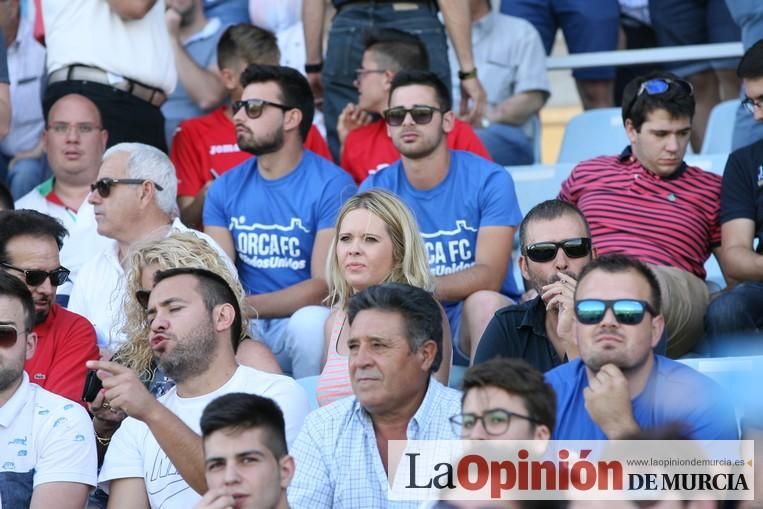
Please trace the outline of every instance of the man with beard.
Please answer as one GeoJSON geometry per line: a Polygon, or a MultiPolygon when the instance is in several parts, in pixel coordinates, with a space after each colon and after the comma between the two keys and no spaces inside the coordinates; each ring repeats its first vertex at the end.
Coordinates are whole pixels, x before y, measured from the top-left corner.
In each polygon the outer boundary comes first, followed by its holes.
{"type": "Polygon", "coordinates": [[[207,404],[221,395],[236,392],[248,392],[273,399],[284,412],[286,440],[291,441],[296,437],[309,410],[309,405],[303,389],[292,379],[236,364],[233,347],[240,337],[241,315],[235,294],[219,275],[203,269],[180,268],[157,272],[148,301],[146,318],[151,330],[149,341],[160,368],[176,382],[176,386],[157,400],[146,390],[133,370],[111,362],[90,361],[88,367],[98,370],[108,405],[129,415],[112,438],[100,475],[100,482],[110,482],[109,507],[185,509],[193,506],[207,489],[204,473],[204,458],[199,425],[201,414],[207,404]]]}
{"type": "Polygon", "coordinates": [[[538,296],[525,302],[503,308],[496,312],[480,340],[473,361],[475,365],[496,357],[522,358],[539,370],[545,372],[578,355],[572,329],[574,318],[573,295],[580,271],[597,254],[591,244],[590,232],[586,220],[576,207],[560,200],[547,200],[533,207],[524,218],[519,228],[520,256],[518,262],[529,289],[534,290],[538,296]]]}
{"type": "Polygon", "coordinates": [[[581,272],[574,295],[576,321],[574,327],[580,357],[550,371],[545,376],[557,394],[557,418],[553,438],[559,440],[621,439],[646,429],[674,423],[680,424],[687,437],[696,440],[732,440],[738,437],[735,413],[726,396],[715,382],[689,367],[651,352],[661,337],[665,324],[661,311],[660,287],[653,272],[640,261],[621,255],[609,255],[590,262],[581,272]]]}
{"type": "Polygon", "coordinates": [[[59,252],[68,231],[54,218],[33,210],[21,210],[0,212],[0,268],[24,282],[32,295],[34,306],[34,332],[38,338],[34,355],[26,359],[25,368],[31,381],[49,391],[74,401],[79,401],[86,375],[85,361],[99,358],[94,327],[85,318],[66,309],[56,303],[56,289],[67,280],[70,270],[60,265],[59,252]]]}
{"type": "Polygon", "coordinates": [[[250,65],[241,75],[242,99],[233,105],[238,144],[240,148],[257,156],[221,176],[209,189],[203,211],[204,230],[235,260],[241,282],[248,295],[247,302],[257,311],[259,334],[277,357],[283,370],[298,378],[319,374],[324,341],[321,332],[329,309],[317,306],[327,295],[324,269],[336,215],[343,201],[356,191],[351,177],[337,166],[303,148],[303,141],[312,123],[314,110],[313,97],[306,79],[296,70],[282,66],[250,65]],[[293,316],[296,310],[307,307],[293,316]]]}
{"type": "Polygon", "coordinates": [[[510,259],[515,228],[522,221],[512,179],[504,168],[474,154],[448,148],[447,135],[454,127],[455,120],[449,90],[434,73],[426,71],[399,71],[390,84],[389,107],[384,113],[390,136],[402,159],[370,175],[360,186],[361,191],[379,187],[397,194],[413,211],[425,241],[431,270],[436,277],[435,297],[443,303],[450,321],[456,362],[463,364],[474,354],[473,350],[495,311],[511,303],[510,298],[517,298],[520,294],[510,270],[510,259]]]}
{"type": "Polygon", "coordinates": [[[208,19],[204,13],[202,0],[166,0],[165,19],[179,79],[176,87],[161,108],[165,118],[165,134],[168,146],[170,146],[174,132],[181,121],[207,112],[219,105],[224,99],[226,94],[217,66],[216,47],[225,27],[219,18],[208,19]]]}
{"type": "Polygon", "coordinates": [[[32,330],[35,309],[30,291],[16,278],[0,271],[0,444],[0,499],[4,507],[38,509],[52,507],[67,509],[81,509],[85,504],[89,490],[96,484],[96,456],[95,441],[87,414],[81,407],[32,383],[24,370],[25,360],[33,356],[37,337],[32,330]]]}

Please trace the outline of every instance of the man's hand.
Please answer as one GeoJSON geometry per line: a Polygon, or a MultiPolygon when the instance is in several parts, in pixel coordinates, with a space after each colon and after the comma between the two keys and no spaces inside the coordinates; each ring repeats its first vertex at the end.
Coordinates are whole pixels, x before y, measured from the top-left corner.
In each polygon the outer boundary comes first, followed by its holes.
{"type": "Polygon", "coordinates": [[[125,412],[116,407],[112,407],[106,400],[105,391],[101,390],[93,401],[88,404],[88,410],[94,417],[94,424],[100,429],[96,429],[99,435],[109,434],[115,430],[126,416],[125,412]]]}
{"type": "Polygon", "coordinates": [[[323,92],[322,81],[320,72],[316,72],[312,73],[307,73],[307,79],[311,89],[313,93],[314,99],[315,108],[322,111],[323,99],[323,92]]]}
{"type": "Polygon", "coordinates": [[[347,135],[353,130],[368,124],[372,121],[371,116],[366,112],[360,109],[356,104],[348,103],[340,114],[337,124],[337,132],[341,145],[345,142],[347,135]]]}
{"type": "Polygon", "coordinates": [[[579,356],[578,350],[574,340],[574,325],[575,321],[574,306],[574,294],[577,282],[573,277],[559,271],[557,274],[559,280],[542,288],[541,298],[546,305],[547,312],[558,313],[556,332],[560,339],[564,340],[565,344],[565,350],[569,359],[579,356]]]}
{"type": "Polygon", "coordinates": [[[471,78],[461,81],[461,98],[459,114],[463,120],[468,122],[473,126],[480,127],[484,115],[487,107],[487,98],[486,93],[480,82],[477,78],[471,78]],[[468,110],[468,102],[470,98],[472,102],[472,109],[468,110]]]}
{"type": "Polygon", "coordinates": [[[235,503],[233,496],[228,493],[228,489],[224,487],[218,488],[211,489],[204,495],[200,501],[193,509],[234,509],[235,503]]]}
{"type": "Polygon", "coordinates": [[[584,391],[585,406],[593,421],[597,423],[609,439],[621,439],[626,436],[637,433],[640,429],[633,416],[631,399],[627,380],[619,368],[612,364],[605,364],[594,377],[589,378],[589,386],[584,391]]]}
{"type": "Polygon", "coordinates": [[[165,20],[168,31],[171,36],[176,39],[179,39],[180,27],[182,18],[179,12],[173,8],[174,3],[170,0],[168,0],[166,4],[165,16],[165,20]]]}
{"type": "Polygon", "coordinates": [[[97,370],[97,376],[102,380],[104,397],[109,407],[122,411],[128,415],[144,422],[146,421],[152,410],[161,405],[148,391],[132,369],[113,362],[99,361],[88,361],[86,364],[88,368],[97,370]]]}

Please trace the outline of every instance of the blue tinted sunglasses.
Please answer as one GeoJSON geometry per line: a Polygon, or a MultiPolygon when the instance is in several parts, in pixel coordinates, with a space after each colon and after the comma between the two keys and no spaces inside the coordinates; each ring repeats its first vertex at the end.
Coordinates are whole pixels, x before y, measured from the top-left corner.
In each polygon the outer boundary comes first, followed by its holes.
{"type": "Polygon", "coordinates": [[[651,313],[655,317],[657,314],[653,307],[647,302],[642,300],[630,299],[605,300],[599,299],[585,299],[575,302],[575,313],[578,320],[581,324],[588,325],[594,325],[600,323],[603,319],[607,309],[612,309],[614,316],[618,323],[625,325],[637,325],[641,323],[646,312],[651,313]]]}
{"type": "Polygon", "coordinates": [[[661,78],[656,78],[642,82],[637,92],[631,100],[626,110],[625,118],[629,118],[631,110],[639,97],[645,93],[648,95],[659,95],[666,92],[674,85],[681,87],[690,97],[694,95],[693,85],[688,81],[679,79],[661,78]]]}

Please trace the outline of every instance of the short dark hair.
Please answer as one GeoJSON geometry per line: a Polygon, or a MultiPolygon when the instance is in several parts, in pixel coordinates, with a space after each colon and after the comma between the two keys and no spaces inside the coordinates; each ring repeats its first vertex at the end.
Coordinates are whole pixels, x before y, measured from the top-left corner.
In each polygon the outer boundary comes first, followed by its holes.
{"type": "Polygon", "coordinates": [[[14,210],[14,200],[12,195],[8,188],[4,183],[0,182],[0,209],[5,210],[14,210]]]}
{"type": "Polygon", "coordinates": [[[302,141],[306,138],[312,124],[314,115],[314,98],[308,81],[302,74],[293,68],[275,65],[250,64],[241,74],[241,84],[244,88],[253,83],[275,82],[279,87],[281,94],[281,102],[288,107],[298,109],[303,113],[299,131],[302,141]]]}
{"type": "Polygon", "coordinates": [[[59,250],[63,247],[63,239],[69,234],[67,230],[58,219],[52,217],[34,210],[21,209],[17,210],[0,211],[0,263],[9,263],[9,257],[7,246],[10,240],[21,235],[28,235],[34,237],[49,237],[55,240],[59,250]]]}
{"type": "Polygon", "coordinates": [[[34,326],[35,312],[33,298],[30,291],[24,283],[19,279],[5,272],[0,272],[0,296],[7,297],[18,300],[21,304],[24,312],[24,326],[26,332],[31,332],[34,326]]]}
{"type": "Polygon", "coordinates": [[[442,314],[440,306],[430,293],[420,288],[400,283],[385,283],[372,286],[354,295],[349,299],[347,307],[348,322],[350,326],[359,312],[366,310],[378,310],[388,312],[396,312],[402,315],[405,325],[407,338],[411,351],[416,352],[427,340],[433,340],[438,348],[433,362],[430,368],[430,372],[436,372],[442,361],[443,330],[442,325],[442,314]]]}
{"type": "Polygon", "coordinates": [[[409,70],[429,70],[429,59],[426,47],[418,37],[407,32],[391,28],[372,28],[364,34],[364,51],[372,50],[382,61],[378,62],[382,67],[396,72],[404,69],[409,70]]]}
{"type": "Polygon", "coordinates": [[[763,78],[763,38],[754,44],[745,52],[740,61],[737,68],[737,74],[740,79],[750,79],[763,78]]]}
{"type": "Polygon", "coordinates": [[[256,63],[260,64],[277,65],[280,60],[280,51],[278,47],[276,37],[271,31],[246,23],[229,26],[221,36],[217,45],[217,60],[219,68],[232,66],[236,58],[241,59],[246,65],[256,63]]]}
{"type": "Polygon", "coordinates": [[[676,81],[687,81],[672,73],[664,71],[655,71],[648,74],[634,78],[624,87],[622,99],[622,119],[624,124],[627,119],[630,119],[636,131],[640,131],[641,127],[646,120],[647,114],[660,109],[667,111],[674,119],[684,117],[692,119],[695,111],[695,98],[682,87],[672,82],[664,93],[651,95],[645,92],[637,95],[642,84],[653,79],[666,79],[676,81]]]}
{"type": "Polygon", "coordinates": [[[393,77],[389,94],[389,99],[391,99],[393,92],[398,88],[411,85],[422,85],[430,87],[434,90],[437,102],[440,109],[444,113],[452,109],[452,101],[449,89],[435,73],[429,71],[413,70],[404,70],[399,72],[393,77]]]}
{"type": "Polygon", "coordinates": [[[495,358],[473,366],[466,371],[463,380],[463,387],[462,404],[469,390],[476,388],[495,387],[522,398],[529,416],[547,426],[552,433],[555,425],[556,411],[556,398],[553,388],[546,382],[542,373],[522,359],[512,358],[495,358]]]}
{"type": "Polygon", "coordinates": [[[156,272],[154,276],[154,285],[166,279],[181,275],[191,275],[197,279],[197,288],[207,309],[211,313],[215,306],[223,304],[229,304],[233,306],[235,311],[235,317],[231,329],[231,344],[235,353],[241,340],[242,322],[241,310],[236,295],[224,279],[216,273],[205,269],[185,267],[179,267],[156,272]]]}
{"type": "Polygon", "coordinates": [[[657,313],[661,314],[661,294],[659,284],[652,270],[642,262],[634,258],[620,254],[610,254],[595,259],[588,263],[583,269],[580,274],[575,292],[575,300],[577,300],[577,294],[583,280],[593,271],[598,270],[613,274],[631,271],[635,272],[647,281],[650,287],[651,299],[650,303],[657,313]]]}
{"type": "Polygon", "coordinates": [[[287,444],[285,434],[285,423],[283,414],[279,406],[271,399],[252,394],[239,392],[226,394],[211,401],[204,409],[200,419],[201,436],[205,440],[213,433],[220,430],[244,431],[252,429],[261,429],[265,431],[264,438],[266,446],[278,460],[288,454],[287,444]]]}
{"type": "Polygon", "coordinates": [[[526,214],[521,223],[519,229],[519,235],[520,249],[523,253],[526,247],[527,237],[527,231],[529,224],[535,221],[549,221],[568,215],[578,218],[585,230],[586,236],[590,238],[591,236],[590,228],[587,221],[582,213],[576,206],[562,200],[556,199],[544,201],[536,205],[526,214]]]}

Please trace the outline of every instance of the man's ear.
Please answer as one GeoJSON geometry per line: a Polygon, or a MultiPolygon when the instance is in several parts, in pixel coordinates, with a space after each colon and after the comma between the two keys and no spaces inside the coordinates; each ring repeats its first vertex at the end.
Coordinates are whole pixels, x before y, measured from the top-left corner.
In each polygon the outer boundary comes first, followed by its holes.
{"type": "Polygon", "coordinates": [[[518,263],[523,279],[529,281],[530,279],[528,270],[528,266],[527,257],[524,255],[520,255],[518,259],[518,263]]]}
{"type": "Polygon", "coordinates": [[[302,111],[296,108],[288,110],[285,114],[284,125],[284,131],[299,129],[303,116],[302,111]]]}
{"type": "Polygon", "coordinates": [[[433,363],[438,350],[437,345],[434,340],[426,340],[423,345],[418,348],[417,354],[421,356],[421,367],[423,371],[429,372],[430,369],[433,363]]]}
{"type": "Polygon", "coordinates": [[[454,130],[456,117],[454,112],[451,110],[443,113],[443,120],[442,125],[443,131],[447,134],[454,130]]]}
{"type": "Polygon", "coordinates": [[[541,440],[548,441],[551,437],[551,433],[548,427],[544,424],[537,424],[535,427],[533,437],[534,440],[541,440]]]}
{"type": "Polygon", "coordinates": [[[638,135],[638,132],[635,127],[631,119],[626,119],[624,123],[624,127],[626,132],[626,134],[629,139],[631,144],[636,143],[638,135]]]}
{"type": "Polygon", "coordinates": [[[36,350],[36,346],[38,338],[35,332],[30,332],[25,335],[26,339],[26,359],[28,360],[33,357],[36,350]]]}
{"type": "Polygon", "coordinates": [[[213,318],[215,331],[219,332],[231,328],[235,320],[235,316],[236,312],[234,307],[228,303],[216,305],[213,311],[213,318]]]}
{"type": "Polygon", "coordinates": [[[281,477],[281,486],[284,490],[288,487],[294,475],[295,471],[295,462],[292,456],[286,455],[279,460],[279,466],[281,477]]]}
{"type": "Polygon", "coordinates": [[[656,347],[660,340],[662,336],[663,332],[665,328],[665,322],[662,314],[652,317],[652,333],[651,344],[652,348],[656,347]]]}

